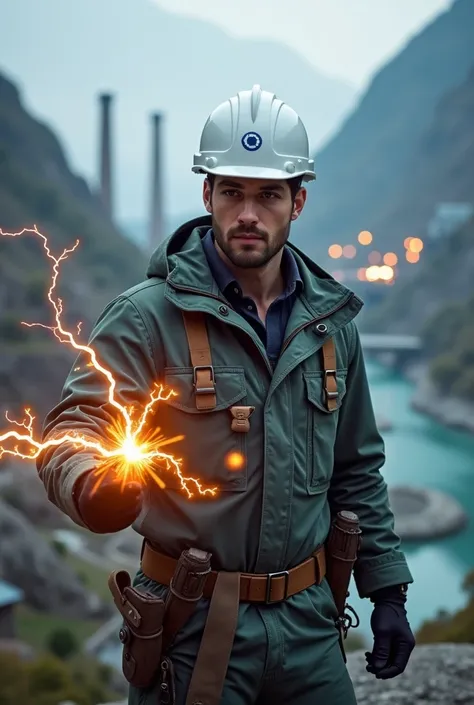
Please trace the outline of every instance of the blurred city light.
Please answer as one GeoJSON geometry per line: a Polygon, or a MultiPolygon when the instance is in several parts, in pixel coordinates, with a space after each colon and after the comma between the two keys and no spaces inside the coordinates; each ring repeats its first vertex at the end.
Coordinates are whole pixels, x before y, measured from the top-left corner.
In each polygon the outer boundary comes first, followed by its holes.
{"type": "Polygon", "coordinates": [[[379,267],[379,278],[385,281],[388,281],[394,278],[394,271],[392,267],[388,265],[383,265],[379,267]]]}
{"type": "Polygon", "coordinates": [[[367,281],[369,281],[373,282],[378,280],[379,276],[379,267],[376,265],[372,265],[366,269],[366,275],[367,281]]]}
{"type": "Polygon", "coordinates": [[[360,232],[358,236],[358,240],[361,245],[368,245],[372,242],[373,238],[372,234],[369,231],[365,230],[360,232]]]}
{"type": "Polygon", "coordinates": [[[351,259],[356,256],[356,249],[354,245],[347,245],[343,247],[342,254],[345,257],[351,259]]]}
{"type": "Polygon", "coordinates": [[[413,253],[419,253],[422,251],[424,244],[423,246],[423,241],[419,238],[411,238],[408,246],[408,250],[413,253]]]}
{"type": "Polygon", "coordinates": [[[418,262],[420,257],[419,253],[408,250],[405,255],[406,256],[406,260],[410,263],[416,263],[418,262]]]}
{"type": "MultiPolygon", "coordinates": [[[[372,265],[365,270],[364,277],[367,281],[372,282],[379,281],[379,280],[387,282],[394,280],[395,273],[392,267],[388,265],[384,265],[380,266],[376,265],[372,265]]],[[[358,277],[359,279],[363,276],[361,273],[361,269],[358,272],[358,277]]]]}
{"type": "Polygon", "coordinates": [[[368,260],[371,265],[376,265],[382,262],[382,256],[380,252],[376,251],[371,251],[368,257],[368,260]]]}
{"type": "Polygon", "coordinates": [[[343,249],[340,245],[336,244],[332,244],[328,249],[328,253],[330,257],[336,259],[341,257],[342,255],[343,249]]]}
{"type": "Polygon", "coordinates": [[[392,267],[396,265],[398,261],[398,258],[396,254],[392,252],[389,252],[384,255],[383,260],[384,264],[392,267]]]}

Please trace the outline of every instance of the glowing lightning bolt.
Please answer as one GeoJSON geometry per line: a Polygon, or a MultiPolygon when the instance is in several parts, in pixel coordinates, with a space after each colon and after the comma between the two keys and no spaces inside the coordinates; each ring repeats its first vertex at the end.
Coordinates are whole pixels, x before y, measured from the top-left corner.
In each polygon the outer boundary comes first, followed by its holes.
{"type": "MultiPolygon", "coordinates": [[[[115,397],[116,381],[112,373],[100,364],[92,347],[78,343],[72,333],[63,327],[61,319],[63,308],[62,300],[55,293],[61,264],[79,246],[79,239],[70,249],[65,249],[59,257],[55,257],[49,248],[47,239],[35,226],[13,233],[5,232],[0,228],[0,235],[6,237],[18,237],[25,234],[31,234],[40,238],[47,256],[53,263],[51,281],[47,296],[54,311],[55,326],[49,326],[38,323],[20,323],[29,327],[39,326],[51,330],[59,341],[85,353],[90,361],[87,366],[92,366],[108,381],[108,401],[117,411],[117,417],[107,431],[110,438],[110,444],[86,436],[74,430],[50,437],[43,443],[35,439],[33,426],[34,418],[29,409],[25,409],[25,419],[21,422],[12,420],[6,411],[7,421],[18,429],[12,429],[0,434],[0,456],[8,454],[24,459],[33,459],[46,449],[68,443],[75,447],[95,451],[102,459],[97,469],[97,488],[108,469],[113,468],[122,479],[124,484],[132,478],[144,483],[149,476],[163,489],[165,484],[152,467],[156,462],[175,472],[189,498],[193,496],[188,485],[193,484],[200,494],[215,494],[217,488],[204,488],[197,479],[183,476],[180,466],[181,462],[172,455],[164,453],[159,449],[166,445],[182,440],[183,436],[165,438],[159,434],[159,429],[147,434],[145,428],[147,419],[157,403],[177,395],[172,389],[164,396],[164,388],[156,383],[138,420],[133,419],[133,409],[121,405],[115,397]],[[17,445],[12,448],[5,448],[2,443],[12,439],[30,446],[29,454],[20,452],[17,445]]],[[[76,327],[79,335],[81,323],[76,327]]]]}

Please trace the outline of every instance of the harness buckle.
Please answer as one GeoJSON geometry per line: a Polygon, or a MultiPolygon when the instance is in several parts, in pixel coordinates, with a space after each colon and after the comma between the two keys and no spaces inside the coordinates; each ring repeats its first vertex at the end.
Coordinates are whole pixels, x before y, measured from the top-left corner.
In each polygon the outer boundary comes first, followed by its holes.
{"type": "Polygon", "coordinates": [[[215,389],[213,386],[209,387],[197,387],[197,371],[201,370],[205,370],[209,371],[210,379],[213,384],[215,382],[214,369],[212,365],[204,365],[200,366],[194,366],[193,371],[193,383],[195,390],[196,395],[215,393],[215,389]]]}
{"type": "Polygon", "coordinates": [[[333,377],[336,381],[336,369],[329,369],[324,371],[324,381],[325,393],[326,399],[334,399],[338,397],[338,391],[328,391],[327,386],[329,376],[333,377]]]}

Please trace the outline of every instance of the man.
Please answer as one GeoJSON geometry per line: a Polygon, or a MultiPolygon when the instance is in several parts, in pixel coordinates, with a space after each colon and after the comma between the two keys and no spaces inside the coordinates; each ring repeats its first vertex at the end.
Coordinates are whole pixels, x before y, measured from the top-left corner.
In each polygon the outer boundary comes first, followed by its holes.
{"type": "MultiPolygon", "coordinates": [[[[192,171],[205,174],[203,197],[208,216],[186,223],[160,246],[151,258],[146,281],[117,297],[102,313],[89,340],[102,364],[114,373],[119,403],[143,406],[157,380],[178,393],[159,405],[154,421],[165,437],[185,434],[181,443],[165,448],[182,459],[182,474],[199,479],[204,489],[217,488],[217,495],[195,493],[190,500],[175,473],[157,469],[167,487],[130,481],[124,489],[111,468],[95,493],[97,456],[66,444],[44,454],[37,465],[51,500],[79,524],[99,533],[116,532],[130,525],[146,539],[135,587],[159,597],[170,596],[170,575],[182,551],[193,547],[211,554],[214,585],[170,641],[168,668],[175,672],[171,689],[160,673],[145,687],[130,687],[130,705],[152,705],[175,694],[177,705],[221,702],[226,705],[355,704],[354,690],[345,666],[335,623],[338,613],[325,573],[324,546],[333,516],[342,509],[356,513],[363,535],[353,574],[360,596],[373,600],[374,650],[367,654],[368,670],[380,679],[402,673],[415,643],[405,613],[406,585],[413,581],[395,534],[385,484],[380,473],[385,449],[376,427],[355,318],[363,303],[288,242],[291,223],[302,213],[307,193],[302,184],[315,178],[306,131],[296,112],[258,85],[219,105],[206,122],[192,171]],[[234,627],[231,592],[238,585],[234,627]],[[198,658],[201,641],[208,660],[198,658]],[[311,579],[301,577],[310,569],[311,579]]],[[[70,427],[102,440],[117,416],[103,379],[81,354],[66,382],[61,401],[45,420],[44,437],[70,427]]],[[[141,660],[127,652],[129,673],[136,672],[141,660]]]]}

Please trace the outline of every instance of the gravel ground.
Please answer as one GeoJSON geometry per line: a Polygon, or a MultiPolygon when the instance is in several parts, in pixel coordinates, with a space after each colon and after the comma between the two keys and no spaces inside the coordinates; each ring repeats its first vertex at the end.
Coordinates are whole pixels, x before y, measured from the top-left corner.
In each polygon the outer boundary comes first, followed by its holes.
{"type": "Polygon", "coordinates": [[[376,679],[365,670],[365,658],[363,650],[348,654],[348,666],[356,691],[358,705],[474,705],[474,644],[437,644],[416,646],[405,672],[398,677],[384,681],[376,679]]]}

